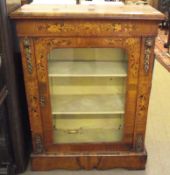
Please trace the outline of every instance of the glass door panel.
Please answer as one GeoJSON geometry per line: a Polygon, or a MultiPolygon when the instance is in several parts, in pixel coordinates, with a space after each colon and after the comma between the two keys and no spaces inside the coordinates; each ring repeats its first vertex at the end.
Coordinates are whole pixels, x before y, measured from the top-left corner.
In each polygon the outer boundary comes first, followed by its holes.
{"type": "Polygon", "coordinates": [[[122,131],[123,119],[122,115],[117,115],[107,114],[80,114],[78,115],[72,114],[70,115],[53,115],[54,134],[54,142],[57,143],[95,143],[119,141],[122,136],[122,131]]]}
{"type": "Polygon", "coordinates": [[[48,56],[48,70],[51,101],[51,105],[53,125],[53,137],[54,143],[90,143],[113,142],[117,142],[121,141],[123,134],[123,125],[125,109],[126,77],[127,79],[127,56],[123,49],[103,48],[68,48],[64,49],[55,49],[50,52],[48,56]]]}

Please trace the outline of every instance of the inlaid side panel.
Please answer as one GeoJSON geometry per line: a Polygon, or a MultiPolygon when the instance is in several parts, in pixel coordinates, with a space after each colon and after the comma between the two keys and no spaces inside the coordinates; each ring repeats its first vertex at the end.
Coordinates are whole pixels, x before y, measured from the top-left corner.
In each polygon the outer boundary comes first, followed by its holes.
{"type": "Polygon", "coordinates": [[[154,62],[154,48],[155,38],[153,37],[147,37],[142,39],[142,52],[140,60],[140,70],[138,88],[137,104],[136,117],[134,135],[134,145],[135,151],[140,152],[144,150],[144,145],[145,133],[147,117],[149,101],[151,87],[152,79],[152,74],[154,62]]]}
{"type": "Polygon", "coordinates": [[[27,100],[28,105],[29,115],[31,125],[31,129],[33,144],[33,152],[36,153],[41,153],[44,151],[43,148],[43,133],[41,117],[40,109],[39,104],[39,97],[38,90],[39,92],[38,86],[36,69],[36,65],[35,61],[34,52],[33,40],[30,38],[21,38],[20,41],[20,45],[22,57],[22,63],[23,67],[25,84],[27,100]]]}
{"type": "MultiPolygon", "coordinates": [[[[40,95],[40,99],[42,99],[41,110],[41,116],[42,114],[44,132],[45,146],[48,151],[56,151],[60,149],[66,149],[63,151],[67,151],[71,149],[71,146],[58,145],[54,145],[52,134],[53,130],[52,125],[51,113],[51,109],[49,87],[48,73],[47,56],[50,51],[54,48],[85,48],[87,47],[92,48],[96,47],[101,48],[109,47],[107,48],[123,48],[126,50],[128,57],[128,74],[127,85],[126,100],[125,119],[123,143],[127,144],[131,144],[133,140],[134,123],[135,117],[135,113],[136,109],[135,108],[137,92],[138,74],[139,65],[140,51],[140,38],[54,38],[56,39],[50,38],[37,38],[39,39],[34,39],[35,51],[36,62],[38,79],[38,83],[40,95]]],[[[78,147],[80,151],[81,146],[78,147]]]]}

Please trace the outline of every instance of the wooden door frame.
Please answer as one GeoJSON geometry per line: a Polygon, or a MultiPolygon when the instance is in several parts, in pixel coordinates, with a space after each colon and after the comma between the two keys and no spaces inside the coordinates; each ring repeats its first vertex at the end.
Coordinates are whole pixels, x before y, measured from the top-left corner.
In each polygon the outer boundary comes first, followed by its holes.
{"type": "Polygon", "coordinates": [[[125,37],[119,38],[113,37],[104,37],[100,38],[96,37],[90,38],[86,37],[86,38],[71,37],[63,38],[57,37],[53,38],[49,37],[47,38],[37,38],[33,40],[35,50],[36,68],[37,72],[38,84],[40,103],[41,120],[43,133],[44,147],[47,152],[55,152],[60,150],[67,151],[71,150],[75,150],[79,151],[83,149],[84,150],[90,151],[90,146],[88,145],[92,145],[98,150],[104,150],[107,146],[107,149],[112,151],[115,150],[125,150],[132,149],[133,143],[133,136],[135,121],[136,104],[137,96],[138,76],[140,53],[141,45],[140,47],[141,39],[136,37],[131,38],[125,37]],[[53,132],[51,113],[50,96],[49,89],[47,57],[48,53],[54,48],[74,48],[99,47],[104,48],[108,47],[109,48],[122,48],[126,50],[128,54],[128,71],[126,100],[125,115],[124,134],[122,142],[117,143],[93,144],[53,144],[52,132],[53,132]]]}

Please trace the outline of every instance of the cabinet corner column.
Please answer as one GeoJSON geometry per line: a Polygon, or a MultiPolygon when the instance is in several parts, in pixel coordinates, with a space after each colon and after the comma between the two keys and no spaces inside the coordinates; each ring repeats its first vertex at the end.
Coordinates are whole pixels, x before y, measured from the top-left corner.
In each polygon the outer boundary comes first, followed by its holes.
{"type": "Polygon", "coordinates": [[[38,88],[37,76],[36,69],[35,56],[34,52],[33,39],[28,37],[24,37],[26,38],[20,38],[20,46],[22,57],[22,62],[24,77],[26,94],[28,106],[29,116],[31,125],[31,129],[33,146],[33,152],[37,154],[42,153],[44,149],[43,146],[43,133],[41,116],[40,111],[38,88]]]}
{"type": "Polygon", "coordinates": [[[141,48],[140,67],[139,72],[138,89],[137,102],[136,111],[136,115],[134,131],[134,148],[135,152],[143,152],[144,150],[144,146],[145,134],[147,118],[148,109],[150,93],[151,89],[152,75],[154,59],[154,51],[155,37],[153,36],[149,36],[147,37],[143,37],[142,40],[141,48]]]}

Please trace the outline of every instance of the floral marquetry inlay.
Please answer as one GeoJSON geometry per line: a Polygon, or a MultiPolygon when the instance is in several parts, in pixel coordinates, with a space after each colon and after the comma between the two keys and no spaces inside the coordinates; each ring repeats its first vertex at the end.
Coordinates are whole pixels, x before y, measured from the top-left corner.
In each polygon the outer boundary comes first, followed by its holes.
{"type": "Polygon", "coordinates": [[[149,87],[151,87],[149,83],[148,84],[144,82],[142,83],[141,79],[140,81],[139,88],[140,90],[138,94],[137,110],[137,115],[138,119],[136,119],[140,121],[146,118],[147,116],[148,105],[149,101],[149,97],[151,88],[149,87]]]}
{"type": "Polygon", "coordinates": [[[94,38],[86,40],[83,40],[79,38],[74,39],[72,38],[53,38],[55,39],[47,38],[41,38],[35,40],[36,53],[37,63],[38,79],[42,82],[46,82],[48,78],[47,69],[47,56],[50,51],[54,48],[66,48],[87,47],[113,47],[111,48],[119,47],[123,48],[127,51],[129,62],[129,68],[131,71],[131,75],[133,78],[137,78],[139,65],[140,49],[140,39],[138,38],[125,38],[127,39],[121,38],[103,38],[105,39],[98,38],[94,38]]]}
{"type": "Polygon", "coordinates": [[[122,23],[110,22],[104,22],[106,23],[98,22],[94,22],[96,23],[90,22],[84,22],[82,23],[74,22],[75,24],[67,22],[57,22],[59,23],[48,24],[50,23],[44,24],[40,24],[37,28],[39,32],[56,33],[63,33],[61,34],[67,33],[78,34],[84,32],[87,34],[98,34],[102,33],[123,32],[127,33],[129,32],[133,32],[131,31],[135,28],[133,24],[122,23]]]}
{"type": "Polygon", "coordinates": [[[47,56],[50,51],[54,48],[65,48],[88,47],[110,47],[114,48],[116,47],[120,48],[120,47],[125,49],[126,50],[128,54],[129,64],[129,68],[131,71],[131,76],[136,77],[137,77],[138,73],[139,64],[140,50],[140,39],[138,38],[125,38],[127,39],[121,38],[103,38],[105,39],[98,38],[94,38],[86,40],[83,40],[79,38],[74,39],[72,38],[53,38],[55,39],[47,38],[41,38],[35,40],[36,53],[37,63],[38,79],[42,82],[46,82],[48,78],[47,69],[47,56]]]}
{"type": "Polygon", "coordinates": [[[109,38],[105,39],[105,41],[106,45],[111,46],[114,48],[115,47],[120,47],[125,48],[125,49],[127,52],[128,53],[129,67],[131,69],[131,73],[133,78],[137,77],[138,73],[139,64],[140,50],[140,39],[138,38],[128,38],[124,39],[120,38],[110,38],[108,39],[109,38]]]}
{"type": "Polygon", "coordinates": [[[147,92],[145,93],[144,93],[140,95],[138,101],[139,99],[138,107],[139,111],[138,112],[138,117],[141,117],[139,118],[145,117],[146,112],[148,104],[148,92],[147,92]]]}

